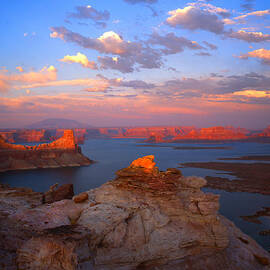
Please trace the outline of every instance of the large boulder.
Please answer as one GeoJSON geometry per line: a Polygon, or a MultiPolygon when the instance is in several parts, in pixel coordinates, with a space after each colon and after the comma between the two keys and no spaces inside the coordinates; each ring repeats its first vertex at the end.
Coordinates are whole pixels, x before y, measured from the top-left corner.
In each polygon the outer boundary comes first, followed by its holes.
{"type": "Polygon", "coordinates": [[[233,223],[218,214],[219,202],[219,195],[205,194],[200,189],[205,183],[205,179],[193,177],[183,177],[180,171],[171,169],[161,173],[155,165],[153,156],[148,156],[135,161],[127,168],[118,171],[115,179],[96,189],[91,190],[78,197],[83,197],[77,204],[72,200],[64,200],[49,204],[35,204],[31,206],[25,202],[22,207],[14,202],[15,198],[9,198],[4,192],[0,193],[0,199],[4,196],[5,202],[0,211],[5,212],[5,216],[0,227],[1,250],[0,263],[8,269],[41,269],[68,270],[83,269],[106,270],[131,270],[135,269],[164,270],[184,269],[189,270],[219,269],[224,270],[265,270],[270,268],[270,255],[252,239],[237,229],[233,223]],[[10,206],[9,202],[12,202],[12,211],[7,211],[10,206]],[[7,246],[5,239],[9,239],[7,246]]]}

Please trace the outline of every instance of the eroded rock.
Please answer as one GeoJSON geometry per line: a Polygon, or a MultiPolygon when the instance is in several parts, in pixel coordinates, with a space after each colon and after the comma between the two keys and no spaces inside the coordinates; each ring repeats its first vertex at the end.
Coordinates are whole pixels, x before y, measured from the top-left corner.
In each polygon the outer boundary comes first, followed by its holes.
{"type": "Polygon", "coordinates": [[[0,263],[12,269],[16,269],[16,262],[20,269],[59,269],[71,270],[76,269],[117,270],[121,269],[130,270],[136,269],[163,270],[185,269],[192,270],[213,269],[230,270],[264,270],[269,269],[269,254],[264,250],[252,239],[243,233],[232,223],[217,213],[219,206],[217,195],[203,193],[200,189],[206,182],[202,178],[190,177],[184,178],[180,172],[172,169],[165,172],[160,172],[154,163],[153,156],[138,160],[127,168],[118,171],[115,180],[109,182],[98,188],[86,192],[87,196],[80,194],[83,200],[76,204],[74,200],[64,200],[48,204],[37,203],[32,206],[28,203],[15,203],[17,197],[23,199],[18,194],[12,197],[10,190],[0,192],[0,198],[6,203],[0,207],[0,214],[5,213],[5,219],[0,219],[1,254],[5,255],[6,260],[0,259],[0,263]],[[9,239],[9,246],[3,239],[9,239]]]}
{"type": "Polygon", "coordinates": [[[84,193],[81,193],[73,197],[73,201],[76,203],[80,203],[86,201],[88,198],[88,193],[86,192],[82,192],[84,193]]]}

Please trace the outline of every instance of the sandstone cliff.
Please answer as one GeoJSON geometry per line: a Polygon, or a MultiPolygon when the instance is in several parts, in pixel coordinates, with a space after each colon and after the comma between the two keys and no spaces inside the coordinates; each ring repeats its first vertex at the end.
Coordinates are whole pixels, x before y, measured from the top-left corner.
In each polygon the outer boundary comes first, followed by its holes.
{"type": "MultiPolygon", "coordinates": [[[[252,132],[242,128],[224,127],[221,126],[205,128],[200,128],[180,126],[166,127],[138,127],[130,128],[132,127],[120,128],[78,128],[74,129],[75,135],[75,143],[83,143],[85,139],[94,138],[142,138],[147,139],[147,142],[156,142],[195,141],[225,141],[229,140],[242,141],[269,141],[270,135],[269,127],[260,132],[252,132]]],[[[58,129],[27,130],[20,130],[0,131],[0,135],[8,142],[12,143],[31,142],[45,142],[51,140],[55,140],[63,135],[64,129],[58,129]]]]}
{"type": "Polygon", "coordinates": [[[75,143],[74,135],[72,130],[65,130],[62,137],[50,143],[46,144],[42,144],[33,146],[21,145],[12,144],[8,143],[0,136],[0,172],[2,171],[24,169],[51,168],[73,166],[89,165],[92,161],[86,157],[81,153],[81,149],[75,143]]]}
{"type": "Polygon", "coordinates": [[[135,269],[164,270],[184,269],[189,270],[252,270],[269,269],[270,261],[269,253],[262,249],[256,242],[236,228],[234,224],[218,214],[219,203],[217,195],[203,193],[200,188],[207,183],[203,178],[195,177],[183,177],[178,169],[169,169],[165,172],[160,172],[155,165],[153,156],[148,156],[132,162],[130,166],[117,172],[115,180],[111,181],[96,189],[88,191],[76,196],[71,200],[64,200],[48,204],[42,204],[42,194],[25,189],[10,188],[2,186],[0,190],[0,265],[5,269],[73,270],[78,269],[111,270],[131,270],[135,269]]]}

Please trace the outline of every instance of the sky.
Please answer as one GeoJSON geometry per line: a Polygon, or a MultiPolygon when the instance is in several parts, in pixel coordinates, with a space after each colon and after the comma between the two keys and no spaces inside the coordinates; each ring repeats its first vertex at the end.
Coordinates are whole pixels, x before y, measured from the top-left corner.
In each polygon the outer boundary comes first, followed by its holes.
{"type": "Polygon", "coordinates": [[[0,128],[19,128],[44,119],[53,118],[63,118],[75,120],[97,127],[126,126],[195,126],[199,127],[218,126],[238,126],[253,129],[266,127],[270,121],[270,2],[266,0],[198,0],[191,1],[177,0],[37,0],[2,0],[0,11],[1,46],[0,55],[0,128]]]}

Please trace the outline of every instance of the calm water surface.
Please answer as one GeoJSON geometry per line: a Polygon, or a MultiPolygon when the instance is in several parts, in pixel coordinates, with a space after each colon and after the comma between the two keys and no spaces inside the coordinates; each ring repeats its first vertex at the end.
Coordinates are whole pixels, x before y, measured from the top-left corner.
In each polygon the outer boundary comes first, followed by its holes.
{"type": "MultiPolygon", "coordinates": [[[[151,154],[155,155],[156,162],[160,170],[165,170],[170,167],[178,167],[179,163],[190,162],[198,162],[217,161],[217,158],[232,157],[237,157],[247,155],[270,155],[270,144],[248,143],[244,143],[202,144],[162,144],[163,147],[151,147],[147,146],[143,147],[139,144],[137,139],[91,139],[86,141],[82,147],[83,153],[93,160],[98,161],[88,167],[72,168],[44,169],[40,170],[18,171],[8,172],[0,174],[0,182],[19,187],[30,187],[36,191],[47,191],[49,187],[57,182],[58,184],[70,183],[74,184],[75,194],[93,188],[95,188],[114,178],[114,172],[129,165],[135,159],[142,156],[151,154]],[[185,150],[173,149],[174,146],[212,146],[221,146],[230,147],[230,149],[207,149],[185,150]]],[[[259,231],[270,229],[270,218],[260,218],[261,224],[256,224],[245,221],[239,217],[241,216],[254,214],[264,206],[270,207],[270,196],[255,194],[236,192],[232,193],[218,190],[204,189],[207,191],[216,193],[221,195],[220,200],[220,213],[232,220],[243,231],[255,239],[265,248],[270,249],[270,236],[259,236],[259,231]]],[[[183,175],[214,176],[218,175],[229,178],[233,181],[234,177],[229,175],[225,172],[196,168],[181,168],[183,175]]],[[[251,162],[249,161],[234,161],[237,162],[251,162]]]]}

